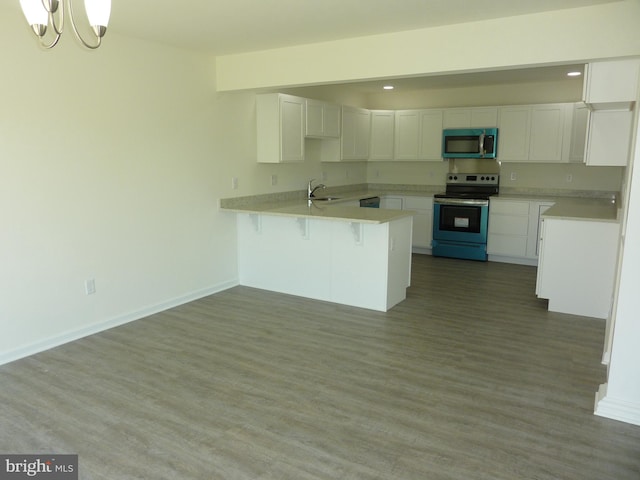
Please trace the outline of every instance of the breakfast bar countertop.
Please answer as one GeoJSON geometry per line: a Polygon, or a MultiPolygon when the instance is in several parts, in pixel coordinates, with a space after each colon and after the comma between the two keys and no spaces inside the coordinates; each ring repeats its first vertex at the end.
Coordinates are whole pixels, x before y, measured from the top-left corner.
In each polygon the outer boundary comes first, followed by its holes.
{"type": "Polygon", "coordinates": [[[300,218],[309,218],[338,221],[377,224],[385,223],[405,217],[413,216],[414,211],[371,208],[363,208],[355,206],[340,205],[350,199],[344,197],[337,200],[329,201],[309,201],[305,200],[294,202],[289,201],[281,202],[257,203],[247,205],[230,207],[221,207],[221,210],[238,213],[268,215],[286,216],[300,218]]]}

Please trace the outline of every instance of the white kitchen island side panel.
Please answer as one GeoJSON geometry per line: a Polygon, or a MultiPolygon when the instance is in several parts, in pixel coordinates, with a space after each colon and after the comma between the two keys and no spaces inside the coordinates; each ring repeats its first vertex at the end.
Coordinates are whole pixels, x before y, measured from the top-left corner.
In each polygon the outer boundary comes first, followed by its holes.
{"type": "Polygon", "coordinates": [[[543,222],[541,260],[539,265],[537,292],[538,296],[549,300],[548,309],[551,311],[607,319],[611,308],[620,225],[616,222],[583,221],[558,218],[545,218],[543,222]]]}
{"type": "Polygon", "coordinates": [[[297,218],[285,216],[252,214],[238,214],[239,277],[241,285],[381,311],[386,311],[405,298],[410,276],[412,218],[406,217],[379,224],[297,218]]]}

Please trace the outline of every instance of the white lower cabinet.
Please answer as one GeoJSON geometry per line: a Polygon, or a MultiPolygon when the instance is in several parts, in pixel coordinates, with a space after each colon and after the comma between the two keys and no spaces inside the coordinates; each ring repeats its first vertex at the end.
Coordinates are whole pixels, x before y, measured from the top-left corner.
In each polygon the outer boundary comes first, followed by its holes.
{"type": "Polygon", "coordinates": [[[416,212],[413,218],[412,246],[414,251],[421,253],[430,253],[432,237],[433,221],[433,197],[404,196],[403,209],[416,212]],[[424,249],[430,250],[428,252],[424,249]]]}
{"type": "Polygon", "coordinates": [[[617,222],[598,221],[543,217],[541,234],[540,257],[537,276],[536,293],[538,297],[550,300],[547,308],[551,311],[607,319],[611,308],[620,226],[617,222]]]}
{"type": "Polygon", "coordinates": [[[403,210],[403,197],[397,196],[388,196],[386,195],[381,197],[380,202],[380,208],[386,209],[390,209],[403,210]]]}
{"type": "Polygon", "coordinates": [[[431,250],[433,223],[433,197],[406,195],[401,196],[395,195],[381,195],[380,208],[393,209],[401,209],[415,212],[413,219],[412,244],[412,250],[417,253],[425,253],[429,254],[431,250]]]}
{"type": "Polygon", "coordinates": [[[495,261],[533,265],[537,265],[538,253],[539,225],[540,213],[554,203],[527,199],[518,200],[508,199],[501,199],[496,197],[490,200],[487,254],[488,252],[490,261],[495,261]]]}

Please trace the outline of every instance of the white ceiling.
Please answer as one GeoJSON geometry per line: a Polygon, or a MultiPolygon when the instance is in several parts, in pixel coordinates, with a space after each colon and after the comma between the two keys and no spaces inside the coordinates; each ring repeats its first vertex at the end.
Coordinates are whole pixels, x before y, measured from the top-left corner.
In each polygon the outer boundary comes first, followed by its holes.
{"type": "MultiPolygon", "coordinates": [[[[112,14],[108,30],[119,34],[151,40],[185,48],[205,51],[215,55],[229,54],[398,31],[479,20],[608,3],[620,0],[225,0],[112,0],[112,14]]],[[[19,0],[0,0],[0,9],[19,10],[19,0]]],[[[82,9],[81,1],[74,0],[77,13],[82,9]]]]}

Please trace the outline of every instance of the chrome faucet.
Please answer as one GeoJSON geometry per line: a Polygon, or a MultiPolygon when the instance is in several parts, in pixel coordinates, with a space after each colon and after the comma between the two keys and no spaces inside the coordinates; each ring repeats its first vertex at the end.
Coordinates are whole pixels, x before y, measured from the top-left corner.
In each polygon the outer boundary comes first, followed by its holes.
{"type": "Polygon", "coordinates": [[[327,187],[323,184],[319,184],[313,188],[312,183],[315,179],[311,179],[308,183],[308,188],[307,192],[308,194],[307,198],[310,199],[315,197],[315,191],[319,189],[323,189],[327,187]]]}

